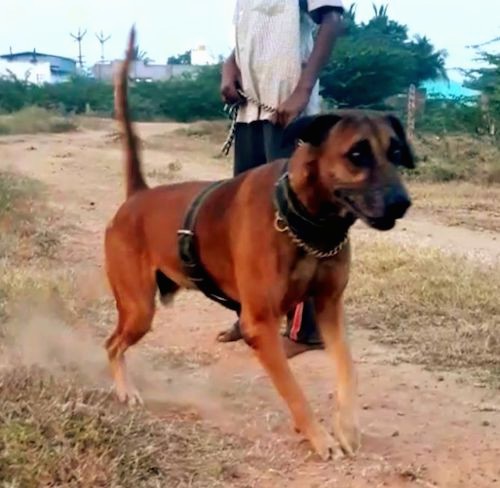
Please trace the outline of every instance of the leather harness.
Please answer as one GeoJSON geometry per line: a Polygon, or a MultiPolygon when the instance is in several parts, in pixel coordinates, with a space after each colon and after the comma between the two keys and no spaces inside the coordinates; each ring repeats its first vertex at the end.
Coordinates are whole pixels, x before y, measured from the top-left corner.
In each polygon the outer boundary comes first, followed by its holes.
{"type": "MultiPolygon", "coordinates": [[[[339,252],[347,241],[348,230],[355,218],[341,218],[334,214],[331,209],[325,209],[317,215],[311,215],[300,201],[291,188],[285,163],[284,172],[277,182],[274,194],[274,205],[276,212],[275,228],[280,232],[287,232],[293,242],[304,253],[319,259],[331,258],[339,252]]],[[[178,252],[184,271],[192,283],[210,299],[237,313],[241,312],[241,304],[228,296],[221,290],[204,267],[200,259],[198,239],[194,231],[198,214],[205,201],[219,188],[230,180],[222,180],[211,184],[200,192],[194,199],[187,211],[183,223],[182,228],[178,230],[178,252]]]]}

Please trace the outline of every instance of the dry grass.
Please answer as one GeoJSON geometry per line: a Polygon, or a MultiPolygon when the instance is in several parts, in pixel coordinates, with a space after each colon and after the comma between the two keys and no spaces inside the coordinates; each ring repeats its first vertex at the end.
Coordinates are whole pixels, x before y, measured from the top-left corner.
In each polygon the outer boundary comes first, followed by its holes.
{"type": "Polygon", "coordinates": [[[497,381],[500,368],[500,268],[493,266],[489,269],[480,268],[469,262],[444,255],[436,250],[404,247],[392,244],[380,237],[369,241],[357,241],[354,248],[354,268],[348,294],[348,303],[351,322],[375,330],[375,339],[402,347],[411,361],[447,368],[462,367],[478,368],[490,375],[490,379],[497,381]]]}
{"type": "MultiPolygon", "coordinates": [[[[29,488],[43,486],[106,487],[110,486],[133,487],[163,486],[192,487],[241,486],[239,466],[247,464],[244,459],[251,450],[247,442],[227,435],[205,426],[174,404],[163,404],[161,420],[142,410],[134,412],[118,406],[113,396],[90,387],[102,383],[103,366],[102,348],[66,324],[75,322],[81,310],[73,273],[63,268],[55,268],[47,250],[57,246],[39,218],[38,211],[44,212],[42,196],[36,183],[15,175],[0,173],[1,201],[0,221],[6,231],[0,235],[4,251],[0,260],[0,426],[0,486],[29,488]],[[43,248],[42,255],[26,259],[19,247],[43,248]],[[28,313],[26,304],[38,311],[28,313]],[[51,310],[56,310],[56,318],[51,317],[51,310]]],[[[168,363],[175,368],[191,368],[194,358],[186,358],[183,353],[174,351],[168,363]]],[[[194,363],[214,360],[208,356],[194,359],[194,363]]]]}
{"type": "Polygon", "coordinates": [[[76,124],[69,118],[48,110],[34,106],[25,108],[15,113],[7,115],[0,116],[0,135],[26,134],[45,133],[61,133],[76,130],[76,124]]]}
{"type": "Polygon", "coordinates": [[[500,186],[481,186],[476,184],[463,182],[434,184],[428,183],[412,182],[411,191],[414,198],[415,211],[421,211],[427,214],[431,214],[446,225],[457,225],[479,230],[488,230],[500,232],[500,186]]]}
{"type": "Polygon", "coordinates": [[[415,149],[419,162],[417,170],[411,173],[413,178],[421,181],[436,182],[465,181],[489,185],[500,183],[500,146],[491,139],[486,137],[465,135],[440,137],[425,135],[418,138],[415,142],[415,149]]]}
{"type": "Polygon", "coordinates": [[[31,299],[39,295],[45,296],[62,292],[66,287],[66,280],[62,278],[62,273],[53,268],[53,260],[57,255],[60,243],[59,235],[45,206],[43,188],[38,182],[7,172],[0,172],[0,318],[9,315],[8,304],[23,297],[31,299]]]}
{"type": "Polygon", "coordinates": [[[148,180],[150,179],[155,180],[156,183],[160,184],[168,182],[171,182],[177,178],[178,178],[179,174],[182,169],[182,164],[176,160],[168,163],[166,169],[158,168],[151,170],[146,173],[148,180]]]}
{"type": "Polygon", "coordinates": [[[77,123],[78,127],[86,130],[97,131],[109,131],[113,129],[117,122],[114,119],[110,118],[97,117],[88,115],[79,115],[75,117],[75,122],[77,123]]]}
{"type": "Polygon", "coordinates": [[[193,138],[205,140],[218,145],[223,144],[227,136],[230,125],[228,121],[222,120],[224,121],[201,121],[189,124],[187,127],[177,129],[175,132],[178,135],[193,138]]]}
{"type": "Polygon", "coordinates": [[[8,486],[30,487],[51,486],[80,487],[134,487],[183,486],[216,487],[237,476],[234,465],[241,461],[234,439],[203,427],[192,419],[177,418],[159,421],[143,410],[135,412],[120,408],[102,392],[82,389],[68,380],[51,377],[40,371],[20,368],[15,370],[4,370],[0,376],[0,480],[8,486]]]}

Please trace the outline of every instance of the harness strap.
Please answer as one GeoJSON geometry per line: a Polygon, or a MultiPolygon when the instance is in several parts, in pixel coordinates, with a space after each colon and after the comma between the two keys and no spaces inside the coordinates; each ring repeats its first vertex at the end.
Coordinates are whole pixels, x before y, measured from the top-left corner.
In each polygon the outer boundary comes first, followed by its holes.
{"type": "Polygon", "coordinates": [[[227,180],[222,180],[211,184],[204,189],[196,196],[188,209],[183,222],[182,228],[177,231],[178,237],[178,247],[179,257],[182,263],[184,271],[192,283],[203,293],[210,299],[220,304],[229,309],[239,313],[241,309],[240,303],[227,296],[217,285],[213,279],[205,269],[200,259],[198,242],[194,231],[198,214],[203,204],[212,192],[224,184],[227,180]]]}

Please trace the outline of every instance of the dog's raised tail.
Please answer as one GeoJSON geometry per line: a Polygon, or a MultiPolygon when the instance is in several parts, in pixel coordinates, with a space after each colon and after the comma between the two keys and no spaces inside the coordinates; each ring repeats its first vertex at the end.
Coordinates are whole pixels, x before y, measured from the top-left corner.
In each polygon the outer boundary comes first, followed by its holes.
{"type": "Polygon", "coordinates": [[[128,99],[127,95],[128,75],[131,62],[133,61],[135,48],[135,26],[133,26],[130,32],[128,45],[124,62],[122,64],[116,75],[115,80],[114,102],[115,106],[115,116],[121,128],[125,151],[125,164],[126,196],[128,197],[137,192],[147,188],[141,169],[141,163],[138,148],[138,139],[134,132],[128,108],[128,99]]]}

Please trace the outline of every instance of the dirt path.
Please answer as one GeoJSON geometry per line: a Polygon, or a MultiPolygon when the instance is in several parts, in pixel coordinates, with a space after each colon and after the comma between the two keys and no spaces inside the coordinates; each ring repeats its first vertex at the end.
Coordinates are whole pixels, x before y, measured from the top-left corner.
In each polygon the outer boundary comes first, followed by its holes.
{"type": "MultiPolygon", "coordinates": [[[[242,344],[219,345],[214,340],[216,332],[233,321],[232,315],[197,294],[187,293],[180,296],[173,308],[159,311],[153,332],[143,343],[157,350],[170,351],[192,360],[196,366],[190,374],[177,377],[157,366],[159,374],[149,379],[137,372],[149,408],[162,415],[166,404],[176,394],[179,401],[192,404],[195,411],[222,430],[240,435],[254,441],[253,453],[269,458],[269,471],[253,471],[251,466],[244,469],[252,481],[241,486],[276,487],[378,487],[430,486],[476,488],[500,486],[500,396],[490,390],[464,385],[458,375],[429,372],[418,366],[400,363],[394,351],[373,342],[364,330],[352,330],[354,354],[359,360],[361,416],[364,436],[363,448],[356,460],[338,459],[330,463],[319,463],[293,432],[286,411],[248,349],[242,344]]],[[[120,147],[104,132],[87,132],[68,135],[3,138],[0,147],[0,163],[3,168],[13,168],[46,183],[52,204],[60,216],[60,224],[65,230],[61,265],[71,267],[80,278],[103,284],[101,243],[104,226],[121,201],[123,191],[120,147]]],[[[410,219],[388,238],[438,247],[488,262],[500,259],[499,235],[446,227],[421,220],[410,219]]],[[[320,417],[329,423],[333,375],[331,366],[322,352],[315,352],[293,359],[292,365],[320,417]]],[[[228,166],[222,161],[186,152],[182,157],[191,162],[183,165],[176,178],[215,178],[228,174],[228,166]]],[[[146,163],[151,182],[155,182],[155,170],[159,179],[171,157],[165,150],[148,148],[146,163]]],[[[146,139],[164,136],[172,127],[159,125],[143,125],[140,134],[146,139]]],[[[93,293],[99,295],[107,292],[104,286],[95,286],[93,293]]],[[[359,233],[370,232],[359,226],[359,233]]]]}

